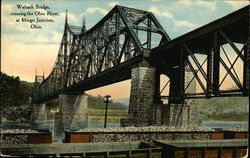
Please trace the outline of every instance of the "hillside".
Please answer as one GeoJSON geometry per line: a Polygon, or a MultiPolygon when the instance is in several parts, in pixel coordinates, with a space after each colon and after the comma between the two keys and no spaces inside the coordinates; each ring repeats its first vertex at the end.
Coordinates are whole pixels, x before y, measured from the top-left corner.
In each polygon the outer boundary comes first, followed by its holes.
{"type": "MultiPolygon", "coordinates": [[[[100,96],[96,97],[95,96],[87,95],[89,96],[88,99],[88,108],[97,109],[105,109],[105,105],[106,105],[104,102],[105,98],[104,100],[104,97],[100,96]]],[[[109,103],[108,107],[109,109],[120,110],[118,109],[122,110],[126,110],[128,107],[125,105],[121,103],[112,101],[112,100],[111,98],[111,103],[109,103]]]]}
{"type": "Polygon", "coordinates": [[[29,104],[31,98],[33,86],[33,83],[26,82],[24,81],[20,81],[20,78],[18,77],[9,76],[1,72],[0,75],[0,84],[1,106],[18,106],[22,105],[29,104]]]}
{"type": "Polygon", "coordinates": [[[204,99],[196,100],[196,102],[199,106],[199,113],[203,120],[225,120],[231,121],[235,120],[242,121],[246,121],[248,117],[248,98],[246,97],[230,97],[226,98],[222,98],[204,99]]]}
{"type": "MultiPolygon", "coordinates": [[[[0,81],[1,101],[1,105],[6,106],[15,106],[26,105],[30,103],[31,95],[32,97],[33,84],[25,81],[20,81],[19,77],[8,76],[7,74],[1,73],[0,76],[0,81]]],[[[105,108],[104,97],[100,96],[96,97],[89,95],[88,96],[89,108],[96,109],[103,109],[105,108]]],[[[112,101],[109,105],[109,109],[116,109],[114,110],[123,109],[127,109],[127,106],[121,103],[112,101]]],[[[51,106],[58,103],[57,101],[54,101],[47,103],[51,106]]]]}
{"type": "Polygon", "coordinates": [[[114,102],[122,103],[122,104],[127,106],[128,108],[130,99],[128,98],[117,98],[119,99],[114,99],[114,102]]]}
{"type": "MultiPolygon", "coordinates": [[[[15,77],[7,75],[8,74],[1,73],[0,78],[1,108],[2,113],[1,117],[1,121],[11,121],[24,122],[30,120],[31,110],[30,101],[32,96],[33,84],[25,81],[21,81],[19,77],[15,77]]],[[[88,102],[89,114],[96,119],[101,119],[104,115],[105,108],[104,97],[100,96],[96,97],[89,95],[88,102]]],[[[108,107],[108,114],[112,120],[112,118],[116,119],[127,115],[127,106],[123,104],[118,102],[112,101],[108,107]]],[[[46,109],[50,110],[51,109],[58,109],[59,102],[57,98],[56,100],[52,100],[46,103],[46,109]]]]}

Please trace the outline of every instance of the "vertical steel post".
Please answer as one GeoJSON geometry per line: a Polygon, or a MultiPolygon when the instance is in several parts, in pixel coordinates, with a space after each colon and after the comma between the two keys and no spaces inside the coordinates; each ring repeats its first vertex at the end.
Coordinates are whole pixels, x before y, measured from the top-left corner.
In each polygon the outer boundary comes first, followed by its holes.
{"type": "Polygon", "coordinates": [[[184,47],[182,43],[180,53],[180,64],[179,66],[180,72],[179,76],[180,74],[180,94],[179,92],[180,96],[180,103],[183,103],[185,95],[185,90],[184,92],[185,86],[185,60],[184,51],[184,47]]]}
{"type": "Polygon", "coordinates": [[[64,41],[64,46],[63,44],[64,50],[64,67],[63,71],[64,69],[63,74],[63,88],[66,88],[67,87],[66,76],[67,78],[66,72],[67,74],[66,70],[67,72],[67,52],[68,40],[67,42],[68,38],[67,28],[68,22],[68,14],[66,9],[66,17],[65,22],[64,37],[63,35],[64,41]]]}
{"type": "Polygon", "coordinates": [[[115,48],[114,53],[115,61],[114,59],[115,63],[113,64],[117,65],[119,61],[118,62],[119,52],[119,29],[120,21],[119,20],[120,18],[118,13],[116,13],[116,15],[115,20],[116,18],[115,22],[116,20],[115,27],[115,48]]]}
{"type": "Polygon", "coordinates": [[[105,113],[105,117],[104,128],[106,128],[107,122],[107,115],[108,103],[110,103],[112,102],[108,99],[112,96],[106,95],[105,98],[106,100],[103,102],[106,103],[105,113]]]}
{"type": "Polygon", "coordinates": [[[219,93],[219,84],[220,68],[220,47],[218,41],[218,31],[215,31],[214,36],[214,41],[213,54],[214,52],[213,57],[213,87],[215,95],[218,95],[219,93]]]}
{"type": "MultiPolygon", "coordinates": [[[[244,94],[245,94],[249,93],[247,91],[247,86],[248,82],[247,84],[248,80],[248,67],[246,63],[244,61],[243,64],[243,82],[244,94]]],[[[247,45],[244,45],[244,56],[246,60],[247,58],[247,45]]]]}
{"type": "Polygon", "coordinates": [[[131,54],[131,47],[132,41],[131,36],[130,38],[128,33],[126,33],[127,43],[126,50],[125,48],[126,52],[125,50],[126,57],[125,55],[126,59],[127,60],[131,59],[132,55],[131,54]]]}
{"type": "Polygon", "coordinates": [[[175,62],[178,62],[178,65],[174,66],[176,67],[171,68],[170,83],[169,99],[169,103],[178,104],[180,104],[184,102],[185,93],[184,89],[185,81],[185,62],[184,58],[185,58],[184,52],[184,48],[182,43],[180,50],[180,52],[178,55],[178,60],[175,62]]]}
{"type": "MultiPolygon", "coordinates": [[[[147,49],[151,49],[151,33],[148,29],[147,34],[147,49]]],[[[151,20],[152,19],[148,18],[148,28],[149,28],[153,27],[151,25],[151,20]]]]}
{"type": "MultiPolygon", "coordinates": [[[[246,60],[248,64],[247,64],[245,62],[244,67],[247,67],[246,70],[245,74],[246,76],[246,82],[245,80],[246,84],[245,82],[246,85],[245,85],[248,89],[248,110],[249,112],[250,99],[250,7],[248,7],[248,37],[246,42],[246,46],[244,54],[246,58],[246,60]],[[246,66],[248,65],[248,67],[246,66]]],[[[248,122],[249,120],[249,113],[248,114],[248,122]]],[[[248,129],[249,131],[249,127],[248,125],[248,129]]],[[[247,89],[246,89],[246,92],[247,90],[247,89]]]]}
{"type": "Polygon", "coordinates": [[[211,97],[211,88],[212,88],[208,81],[210,81],[211,84],[212,82],[212,69],[213,69],[212,65],[213,61],[212,60],[213,56],[212,55],[212,51],[209,51],[207,57],[207,81],[208,79],[207,84],[207,95],[206,93],[207,97],[211,97]]]}
{"type": "MultiPolygon", "coordinates": [[[[247,44],[245,50],[245,52],[244,52],[247,59],[248,65],[248,71],[245,73],[249,75],[247,76],[248,78],[247,81],[248,79],[248,83],[246,83],[246,87],[248,88],[248,106],[247,104],[248,108],[248,123],[249,121],[249,113],[250,97],[250,63],[249,65],[250,61],[250,7],[248,7],[248,37],[246,43],[247,44]]],[[[248,127],[248,132],[249,130],[249,125],[248,127]]],[[[243,66],[247,66],[246,64],[243,66]]]]}
{"type": "Polygon", "coordinates": [[[162,103],[160,96],[160,75],[161,75],[159,71],[158,71],[156,67],[155,78],[155,90],[154,103],[162,103]]]}

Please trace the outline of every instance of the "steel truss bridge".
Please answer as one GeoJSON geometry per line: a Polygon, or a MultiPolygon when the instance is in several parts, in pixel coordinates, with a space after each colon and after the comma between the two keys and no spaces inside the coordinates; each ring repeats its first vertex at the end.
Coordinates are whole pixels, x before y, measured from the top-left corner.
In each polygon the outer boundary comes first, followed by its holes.
{"type": "Polygon", "coordinates": [[[44,102],[50,99],[57,98],[60,93],[70,93],[75,94],[82,93],[87,90],[126,80],[131,78],[131,69],[137,64],[145,60],[149,61],[156,67],[158,82],[156,85],[156,95],[159,99],[164,98],[169,98],[169,103],[180,103],[186,98],[241,96],[249,96],[250,67],[250,37],[249,35],[250,9],[249,5],[199,28],[172,40],[170,38],[154,15],[150,12],[117,5],[104,17],[95,25],[90,29],[86,31],[85,24],[81,27],[68,24],[67,15],[65,21],[64,32],[55,64],[49,76],[40,83],[35,83],[33,98],[34,103],[44,102]],[[193,74],[192,80],[196,80],[202,91],[198,93],[187,93],[187,88],[190,84],[185,85],[185,67],[189,67],[193,74]],[[163,95],[160,93],[159,80],[161,73],[169,77],[170,89],[169,95],[163,95]],[[229,76],[236,87],[233,89],[222,89],[221,85],[229,76]],[[239,70],[234,68],[237,62],[241,62],[242,75],[238,74],[239,70]],[[224,48],[226,44],[234,51],[228,52],[224,48]],[[237,55],[233,61],[231,58],[232,54],[237,55]],[[198,55],[205,57],[202,62],[198,55]],[[226,73],[222,73],[223,69],[226,73]]]}

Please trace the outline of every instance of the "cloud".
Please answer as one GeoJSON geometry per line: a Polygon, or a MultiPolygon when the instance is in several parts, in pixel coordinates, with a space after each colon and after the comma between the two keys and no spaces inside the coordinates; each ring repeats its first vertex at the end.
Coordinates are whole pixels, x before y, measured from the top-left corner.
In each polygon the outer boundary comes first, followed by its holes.
{"type": "Polygon", "coordinates": [[[2,4],[2,7],[1,8],[3,13],[6,12],[10,13],[13,9],[13,6],[9,4],[2,4]]]}
{"type": "Polygon", "coordinates": [[[102,8],[94,7],[96,8],[87,8],[86,13],[88,14],[92,14],[96,12],[98,12],[104,15],[105,15],[109,12],[108,11],[102,8]]]}
{"type": "Polygon", "coordinates": [[[159,10],[155,7],[153,6],[152,6],[147,10],[157,15],[160,15],[161,14],[159,10]]]}
{"type": "Polygon", "coordinates": [[[4,16],[1,17],[2,19],[3,24],[8,26],[12,27],[16,25],[15,19],[14,18],[10,18],[9,16],[2,15],[4,16]]]}
{"type": "Polygon", "coordinates": [[[249,5],[249,1],[245,0],[247,1],[223,1],[223,2],[228,4],[234,9],[238,9],[243,7],[247,5],[249,5]]]}
{"type": "Polygon", "coordinates": [[[44,36],[40,35],[40,36],[35,37],[33,40],[38,43],[45,43],[51,40],[48,40],[50,39],[44,36]]]}
{"type": "Polygon", "coordinates": [[[188,27],[192,28],[197,26],[197,25],[187,21],[182,20],[180,21],[175,19],[172,13],[171,13],[167,11],[165,11],[161,12],[160,10],[153,6],[152,6],[147,10],[155,14],[156,15],[164,17],[171,20],[177,28],[178,27],[188,27]]]}
{"type": "Polygon", "coordinates": [[[179,0],[179,2],[178,2],[180,5],[191,6],[192,2],[188,0],[179,0]]]}
{"type": "MultiPolygon", "coordinates": [[[[3,16],[1,16],[2,22],[2,29],[5,30],[17,31],[21,31],[23,33],[28,32],[32,32],[32,29],[30,29],[30,23],[19,23],[15,21],[18,19],[20,19],[14,16],[1,15],[3,16]]],[[[20,18],[24,18],[26,17],[22,17],[20,18]]],[[[3,33],[5,33],[4,31],[3,33]]]]}
{"type": "Polygon", "coordinates": [[[216,2],[214,1],[207,1],[203,0],[200,0],[193,2],[199,6],[206,7],[204,8],[209,8],[214,11],[216,6],[216,2]]]}
{"type": "Polygon", "coordinates": [[[17,24],[16,21],[17,17],[15,16],[10,16],[10,14],[13,10],[13,6],[9,4],[2,4],[2,8],[1,6],[2,9],[1,14],[2,14],[1,18],[3,23],[1,24],[3,24],[2,27],[5,28],[10,28],[18,30],[22,30],[23,28],[22,26],[24,25],[21,25],[21,29],[17,24]]]}
{"type": "Polygon", "coordinates": [[[2,40],[6,42],[18,44],[31,45],[47,44],[49,48],[49,45],[57,44],[61,42],[62,37],[63,33],[53,32],[44,32],[44,34],[40,34],[38,31],[30,29],[26,29],[32,31],[34,31],[27,34],[8,34],[3,34],[2,39],[2,40]]]}
{"type": "Polygon", "coordinates": [[[51,39],[52,42],[59,42],[57,43],[61,42],[61,41],[63,34],[62,33],[54,32],[52,33],[53,35],[51,39]]]}
{"type": "Polygon", "coordinates": [[[176,21],[174,22],[177,27],[183,27],[181,26],[190,27],[194,27],[198,26],[194,24],[187,21],[176,21]]]}
{"type": "MultiPolygon", "coordinates": [[[[2,39],[1,48],[3,61],[2,62],[2,71],[10,75],[19,76],[20,76],[22,80],[30,81],[34,81],[34,77],[35,69],[38,68],[38,73],[39,71],[41,75],[43,70],[48,74],[51,70],[55,62],[55,61],[59,47],[59,45],[57,44],[50,45],[44,44],[33,45],[14,42],[13,39],[14,37],[10,35],[5,35],[1,37],[2,39]]],[[[23,38],[25,38],[24,34],[23,37],[18,36],[18,39],[23,38]]],[[[32,41],[31,37],[26,37],[27,38],[31,38],[32,41]]]]}
{"type": "MultiPolygon", "coordinates": [[[[68,13],[68,21],[77,22],[80,20],[77,18],[76,17],[74,14],[68,13]]],[[[62,12],[61,14],[60,12],[60,17],[65,19],[66,13],[62,12]]]]}
{"type": "Polygon", "coordinates": [[[152,6],[147,10],[157,15],[162,16],[167,18],[172,19],[174,18],[172,14],[170,12],[164,11],[163,12],[159,11],[156,7],[152,6]]]}
{"type": "Polygon", "coordinates": [[[216,1],[199,0],[193,0],[195,1],[187,0],[179,0],[177,4],[180,5],[189,7],[192,6],[198,6],[203,7],[207,9],[209,9],[213,11],[215,11],[216,5],[216,1]]]}
{"type": "Polygon", "coordinates": [[[111,2],[107,5],[110,7],[115,7],[113,6],[118,5],[118,2],[111,2]]]}
{"type": "Polygon", "coordinates": [[[162,16],[166,17],[167,18],[174,19],[173,15],[169,12],[164,11],[163,13],[162,11],[162,16]]]}

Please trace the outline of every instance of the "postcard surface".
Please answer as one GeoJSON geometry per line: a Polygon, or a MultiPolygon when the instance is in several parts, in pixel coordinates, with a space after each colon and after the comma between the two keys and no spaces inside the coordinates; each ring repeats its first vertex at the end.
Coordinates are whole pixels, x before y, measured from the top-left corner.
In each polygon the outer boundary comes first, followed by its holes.
{"type": "MultiPolygon", "coordinates": [[[[217,130],[225,130],[243,132],[239,137],[244,137],[248,127],[249,105],[249,59],[249,21],[249,1],[232,1],[178,0],[174,1],[160,0],[89,0],[85,1],[75,0],[2,0],[1,5],[1,80],[0,84],[2,101],[1,102],[1,130],[6,133],[37,133],[37,130],[47,130],[54,136],[44,138],[44,142],[39,139],[28,139],[29,136],[15,137],[4,136],[2,140],[12,144],[65,142],[69,143],[127,141],[145,141],[152,143],[156,140],[163,140],[162,145],[166,140],[193,139],[197,137],[189,132],[198,131],[208,132],[196,139],[212,139],[210,132],[217,130]],[[89,134],[78,138],[70,135],[76,131],[89,134]],[[187,135],[170,134],[177,131],[187,132],[187,135]],[[110,133],[104,136],[92,134],[96,132],[110,133]],[[130,136],[118,132],[129,132],[130,136]],[[146,131],[152,134],[140,134],[146,131]],[[139,136],[131,133],[139,132],[139,136]],[[161,131],[162,135],[154,133],[161,131]]],[[[214,139],[220,139],[220,133],[214,139]]],[[[246,153],[245,149],[238,153],[246,153]]]]}

